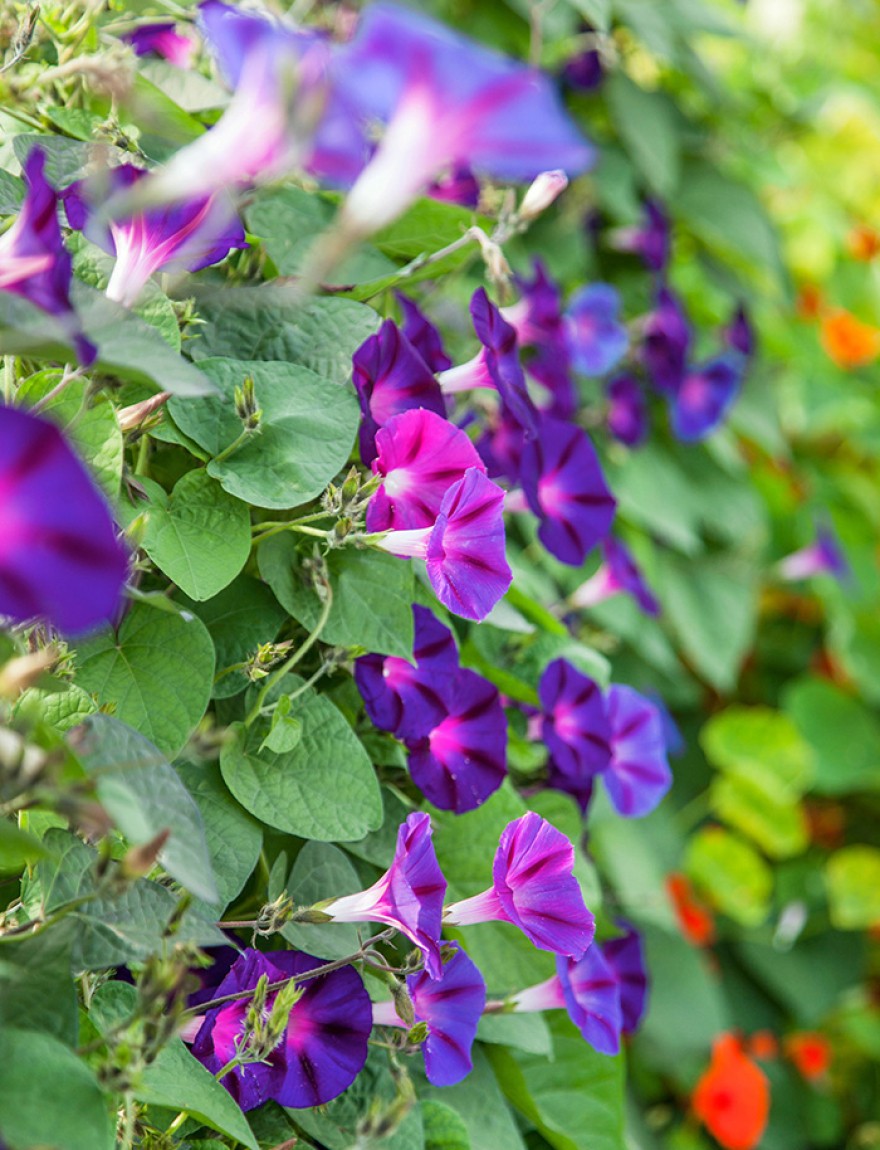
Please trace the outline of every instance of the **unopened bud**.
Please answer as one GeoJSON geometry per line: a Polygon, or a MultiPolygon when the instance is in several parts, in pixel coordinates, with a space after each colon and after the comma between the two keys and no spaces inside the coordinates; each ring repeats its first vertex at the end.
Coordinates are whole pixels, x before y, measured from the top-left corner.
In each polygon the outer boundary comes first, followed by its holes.
{"type": "Polygon", "coordinates": [[[291,918],[293,911],[293,903],[288,894],[284,893],[275,900],[263,906],[260,911],[255,926],[256,933],[263,935],[270,935],[279,931],[291,918]]]}
{"type": "Polygon", "coordinates": [[[415,1023],[415,1017],[413,1005],[405,983],[401,981],[396,981],[392,986],[392,993],[394,1008],[399,1018],[410,1027],[415,1023]]]}
{"type": "Polygon", "coordinates": [[[429,1032],[428,1024],[424,1021],[419,1021],[414,1024],[407,1033],[407,1041],[409,1045],[416,1046],[420,1045],[427,1039],[429,1032]]]}
{"type": "Polygon", "coordinates": [[[160,412],[164,405],[171,396],[171,392],[163,391],[141,402],[123,408],[118,411],[117,416],[120,429],[124,433],[128,432],[143,425],[155,412],[160,412]]]}
{"type": "Polygon", "coordinates": [[[263,412],[257,407],[253,377],[247,376],[244,380],[242,386],[234,388],[234,400],[236,412],[243,424],[246,431],[255,431],[259,427],[263,412]]]}
{"type": "Polygon", "coordinates": [[[542,214],[558,197],[568,185],[569,181],[564,171],[558,169],[540,173],[529,187],[522,201],[517,214],[520,221],[525,222],[530,222],[542,214]]]}
{"type": "Polygon", "coordinates": [[[159,856],[170,835],[170,830],[166,828],[160,832],[147,843],[130,848],[123,858],[121,864],[121,869],[127,877],[137,878],[147,875],[155,866],[159,856]]]}

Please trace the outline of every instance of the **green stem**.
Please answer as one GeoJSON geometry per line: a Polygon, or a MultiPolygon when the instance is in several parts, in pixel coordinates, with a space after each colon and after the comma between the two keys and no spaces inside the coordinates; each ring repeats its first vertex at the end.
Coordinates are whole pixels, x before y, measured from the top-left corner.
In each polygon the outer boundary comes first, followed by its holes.
{"type": "Polygon", "coordinates": [[[188,1117],[188,1110],[182,1110],[174,1119],[166,1130],[166,1135],[173,1135],[181,1127],[188,1117]]]}
{"type": "Polygon", "coordinates": [[[236,439],[213,458],[214,463],[223,462],[238,450],[245,442],[251,438],[254,433],[252,429],[245,427],[236,439]]]}
{"type": "MultiPolygon", "coordinates": [[[[302,695],[310,688],[327,672],[328,667],[323,663],[303,684],[288,696],[291,701],[293,701],[302,695]]],[[[266,713],[271,713],[271,706],[266,709],[266,713]]]]}

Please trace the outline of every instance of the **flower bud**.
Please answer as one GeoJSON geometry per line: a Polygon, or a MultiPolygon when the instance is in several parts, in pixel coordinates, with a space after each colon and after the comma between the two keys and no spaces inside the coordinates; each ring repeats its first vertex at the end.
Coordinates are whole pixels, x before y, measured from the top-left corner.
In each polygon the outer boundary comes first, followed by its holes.
{"type": "Polygon", "coordinates": [[[565,173],[559,169],[540,173],[532,183],[526,192],[517,214],[520,222],[530,222],[542,214],[558,197],[568,185],[569,181],[565,173]]]}

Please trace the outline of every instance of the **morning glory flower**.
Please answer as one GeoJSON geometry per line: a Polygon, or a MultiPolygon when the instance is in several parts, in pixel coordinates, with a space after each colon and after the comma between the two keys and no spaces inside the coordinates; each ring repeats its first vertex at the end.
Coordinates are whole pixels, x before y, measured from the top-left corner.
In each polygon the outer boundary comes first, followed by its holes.
{"type": "Polygon", "coordinates": [[[413,656],[414,663],[398,657],[369,654],[355,660],[355,681],[363,698],[368,715],[375,726],[403,738],[417,738],[429,732],[447,716],[446,689],[459,673],[458,652],[451,631],[424,606],[413,604],[415,630],[413,656]]]}
{"type": "Polygon", "coordinates": [[[624,374],[610,380],[605,389],[608,402],[607,422],[610,433],[619,441],[629,447],[639,446],[647,437],[648,429],[648,412],[645,397],[641,386],[633,376],[624,374]]]}
{"type": "Polygon", "coordinates": [[[608,284],[596,283],[580,288],[569,301],[565,315],[567,340],[572,365],[577,372],[587,376],[603,375],[614,367],[626,352],[630,339],[625,326],[619,321],[620,299],[616,290],[608,284]]]}
{"type": "Polygon", "coordinates": [[[646,958],[641,934],[633,925],[619,918],[614,924],[624,932],[620,935],[601,943],[602,954],[613,973],[619,986],[623,1034],[632,1034],[637,1030],[642,1020],[647,1003],[648,979],[646,958]]]}
{"type": "Polygon", "coordinates": [[[815,539],[813,543],[787,556],[776,565],[776,571],[784,580],[797,581],[826,573],[841,582],[850,576],[850,568],[839,542],[829,527],[821,526],[817,529],[815,539]]]}
{"type": "Polygon", "coordinates": [[[427,194],[434,199],[476,209],[480,199],[480,185],[470,168],[465,165],[457,165],[453,170],[431,183],[427,190],[427,194]]]}
{"type": "MultiPolygon", "coordinates": [[[[365,1064],[372,1021],[371,1002],[359,975],[352,966],[347,966],[297,984],[301,994],[291,1009],[288,1027],[265,1060],[238,1065],[220,1080],[242,1109],[249,1111],[272,1099],[289,1108],[307,1108],[327,1103],[349,1087],[365,1064]]],[[[194,1040],[191,1052],[215,1075],[238,1054],[238,1046],[246,1036],[246,1022],[253,997],[245,996],[209,1010],[194,1040]]],[[[214,994],[218,998],[254,989],[263,974],[271,985],[318,968],[325,961],[299,951],[274,951],[266,955],[249,948],[235,961],[214,994]]],[[[274,990],[266,1002],[270,1011],[279,991],[274,990]]]]}
{"type": "Polygon", "coordinates": [[[684,376],[688,352],[691,344],[691,330],[687,315],[679,299],[666,287],[661,287],[657,294],[654,310],[647,316],[644,323],[641,355],[652,383],[658,392],[668,396],[674,396],[678,389],[684,376]]]}
{"type": "Polygon", "coordinates": [[[661,203],[655,199],[645,200],[642,223],[634,227],[616,229],[610,237],[612,246],[621,251],[631,252],[639,255],[647,268],[654,272],[664,272],[669,261],[671,245],[671,229],[669,219],[661,203]]]}
{"type": "Polygon", "coordinates": [[[740,304],[723,333],[724,342],[731,350],[736,351],[748,359],[754,355],[756,343],[755,331],[744,304],[740,304]]]}
{"type": "Polygon", "coordinates": [[[576,91],[584,93],[594,91],[600,87],[604,78],[604,72],[600,52],[594,48],[590,48],[578,54],[568,60],[562,72],[562,78],[567,85],[576,91]]]}
{"type": "Polygon", "coordinates": [[[441,603],[454,613],[476,621],[484,619],[510,586],[512,575],[506,560],[503,516],[504,492],[478,468],[471,467],[444,494],[436,521],[432,527],[390,531],[375,540],[375,545],[398,556],[425,559],[429,580],[441,603]]]}
{"type": "Polygon", "coordinates": [[[557,659],[548,664],[541,676],[538,689],[541,706],[541,735],[556,768],[574,779],[588,780],[608,766],[611,755],[611,732],[601,691],[597,684],[564,659],[557,659]]]}
{"type": "Polygon", "coordinates": [[[661,716],[653,703],[630,686],[612,684],[606,695],[607,714],[611,729],[611,762],[601,776],[612,804],[620,815],[629,818],[642,817],[654,809],[669,789],[672,779],[667,757],[665,732],[661,716]]]}
{"type": "Polygon", "coordinates": [[[518,276],[516,282],[522,295],[518,302],[501,309],[501,315],[515,330],[518,342],[523,346],[545,347],[549,346],[565,348],[565,329],[560,291],[547,272],[542,262],[536,259],[533,263],[534,278],[530,280],[518,276]]]}
{"type": "Polygon", "coordinates": [[[353,186],[341,212],[345,232],[363,236],[391,222],[442,173],[462,164],[501,181],[529,181],[544,171],[557,168],[575,176],[593,162],[594,153],[566,113],[549,80],[540,73],[496,53],[417,12],[378,2],[365,10],[355,40],[337,56],[335,78],[343,97],[367,119],[383,121],[387,128],[374,155],[353,186]]]}
{"type": "Polygon", "coordinates": [[[688,368],[676,391],[668,398],[672,431],[683,442],[696,442],[704,439],[721,425],[736,400],[742,384],[745,360],[738,352],[732,352],[717,357],[701,365],[688,368]]]}
{"type": "MultiPolygon", "coordinates": [[[[473,1069],[471,1051],[486,999],[485,983],[477,967],[459,945],[453,943],[454,953],[444,964],[439,978],[433,978],[425,971],[406,976],[406,984],[416,1021],[426,1024],[429,1033],[421,1044],[427,1078],[434,1086],[450,1086],[462,1081],[473,1069]]],[[[400,1019],[392,1001],[373,1004],[373,1023],[377,1025],[409,1028],[409,1024],[400,1019]]]]}
{"type": "Polygon", "coordinates": [[[653,616],[660,615],[660,605],[645,581],[629,549],[619,540],[609,536],[602,541],[603,562],[595,573],[569,596],[568,603],[575,608],[585,608],[593,606],[620,593],[630,594],[644,613],[653,616]]]}
{"type": "Polygon", "coordinates": [[[128,555],[119,541],[109,506],[55,424],[19,409],[0,405],[0,614],[17,623],[44,618],[66,636],[84,633],[110,620],[118,609],[127,573],[128,555]]]}
{"type": "Polygon", "coordinates": [[[90,366],[96,358],[97,349],[83,334],[70,300],[72,273],[71,257],[64,247],[57,216],[58,195],[44,176],[45,156],[41,148],[33,148],[22,166],[26,192],[19,214],[10,228],[0,236],[0,290],[21,296],[41,310],[57,318],[75,348],[78,360],[84,366],[90,366]]]}
{"type": "Polygon", "coordinates": [[[409,410],[393,417],[377,432],[375,442],[377,456],[372,465],[374,473],[383,477],[383,481],[372,497],[367,508],[366,525],[368,531],[419,528],[435,524],[445,493],[470,467],[485,472],[485,466],[472,442],[464,432],[444,418],[429,410],[419,408],[409,410]]]}
{"type": "MultiPolygon", "coordinates": [[[[135,304],[143,288],[154,273],[160,270],[168,272],[195,271],[219,262],[234,248],[246,248],[245,232],[227,195],[222,192],[169,207],[149,209],[137,214],[112,220],[104,220],[97,204],[90,197],[97,189],[97,183],[80,181],[71,185],[61,195],[69,223],[116,260],[106,291],[108,297],[130,308],[135,304]]],[[[132,187],[150,174],[128,164],[104,172],[102,198],[107,198],[132,187]]]]}
{"type": "Polygon", "coordinates": [[[176,25],[171,21],[162,21],[142,25],[120,38],[130,44],[138,56],[153,54],[160,56],[179,68],[186,69],[191,66],[196,48],[194,39],[178,31],[176,25]]]}
{"type": "Polygon", "coordinates": [[[477,442],[476,446],[491,478],[506,477],[512,482],[517,482],[519,478],[524,440],[524,433],[520,424],[503,408],[487,416],[487,429],[477,442]]]}
{"type": "Polygon", "coordinates": [[[535,946],[558,954],[580,958],[591,944],[595,929],[594,917],[585,906],[578,881],[573,874],[574,848],[563,834],[533,811],[508,824],[502,833],[493,864],[493,885],[486,891],[447,907],[444,913],[445,923],[459,926],[494,920],[511,922],[518,927],[535,946]]]}
{"type": "Polygon", "coordinates": [[[409,752],[408,766],[412,779],[426,797],[438,808],[462,813],[476,808],[501,786],[506,776],[507,723],[497,687],[471,670],[461,669],[453,676],[446,677],[438,686],[445,709],[443,718],[419,737],[406,739],[409,752]]]}
{"type": "Polygon", "coordinates": [[[605,481],[597,455],[586,432],[576,425],[542,415],[537,437],[524,443],[521,464],[521,481],[529,506],[540,521],[538,537],[549,552],[562,562],[574,566],[580,566],[591,549],[608,534],[615,514],[616,503],[605,481]]]}
{"type": "Polygon", "coordinates": [[[388,871],[367,890],[320,903],[314,908],[334,921],[347,922],[379,922],[395,927],[410,939],[423,953],[426,968],[435,979],[442,976],[440,945],[442,907],[447,884],[438,864],[432,841],[430,816],[420,811],[409,815],[399,829],[394,859],[388,871]]]}
{"type": "Polygon", "coordinates": [[[434,325],[414,302],[399,292],[394,294],[403,312],[402,331],[432,372],[442,372],[452,366],[452,361],[445,351],[440,333],[434,325]]]}

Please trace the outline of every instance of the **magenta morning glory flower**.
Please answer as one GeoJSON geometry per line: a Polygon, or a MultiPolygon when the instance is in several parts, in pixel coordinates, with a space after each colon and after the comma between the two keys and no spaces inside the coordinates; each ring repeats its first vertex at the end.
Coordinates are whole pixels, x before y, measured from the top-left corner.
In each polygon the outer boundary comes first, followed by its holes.
{"type": "Polygon", "coordinates": [[[388,871],[367,890],[318,904],[316,908],[336,922],[380,922],[395,927],[410,939],[423,953],[426,968],[435,979],[441,977],[442,971],[439,943],[442,926],[442,907],[447,884],[438,864],[432,841],[431,821],[427,813],[411,813],[399,829],[394,859],[388,871]]]}
{"type": "MultiPolygon", "coordinates": [[[[245,233],[231,202],[223,192],[170,207],[150,209],[132,216],[106,221],[101,216],[98,204],[89,202],[89,184],[79,180],[61,194],[69,223],[116,260],[106,291],[107,296],[130,308],[134,305],[143,288],[154,272],[161,270],[168,272],[196,271],[220,261],[234,248],[246,247],[245,233]]],[[[150,173],[127,164],[106,171],[103,177],[102,200],[132,187],[150,173]]]]}
{"type": "Polygon", "coordinates": [[[394,294],[403,312],[403,320],[402,329],[404,334],[423,359],[432,372],[442,372],[452,366],[452,361],[445,351],[441,335],[435,326],[414,302],[399,292],[394,294]]]}
{"type": "MultiPolygon", "coordinates": [[[[340,1095],[355,1079],[365,1063],[372,1020],[370,999],[357,972],[351,965],[297,984],[302,993],[292,1008],[287,1030],[266,1060],[234,1067],[220,1081],[245,1112],[273,1099],[285,1107],[303,1108],[321,1105],[340,1095]]],[[[194,1040],[191,1052],[215,1075],[235,1057],[244,1035],[251,998],[243,997],[209,1010],[194,1040]]],[[[298,951],[274,951],[267,955],[249,948],[235,961],[214,994],[219,997],[255,989],[262,974],[273,985],[322,966],[323,960],[298,951]]],[[[270,992],[267,1005],[270,1010],[278,991],[270,992]]]]}
{"type": "Polygon", "coordinates": [[[737,308],[730,322],[723,333],[724,342],[731,350],[736,351],[748,359],[754,355],[756,340],[754,329],[745,306],[741,303],[737,308]]]}
{"type": "Polygon", "coordinates": [[[814,542],[782,559],[776,566],[777,573],[784,579],[794,581],[810,578],[819,574],[829,574],[840,582],[850,576],[850,568],[839,542],[829,528],[821,526],[817,530],[814,542]]]}
{"type": "Polygon", "coordinates": [[[619,540],[609,536],[602,543],[604,561],[594,575],[569,596],[568,602],[572,607],[583,608],[593,606],[621,592],[631,595],[644,613],[655,616],[661,613],[660,605],[645,581],[629,549],[619,540]]]}
{"type": "Polygon", "coordinates": [[[740,354],[731,352],[717,357],[699,366],[689,368],[674,393],[669,397],[671,426],[676,437],[684,442],[696,442],[705,438],[720,426],[738,396],[743,380],[744,361],[740,354]]]}
{"type": "Polygon", "coordinates": [[[414,408],[424,408],[444,417],[446,413],[445,403],[439,386],[428,366],[404,334],[392,320],[386,320],[375,335],[370,336],[353,355],[353,379],[363,414],[359,435],[359,443],[362,462],[371,464],[376,456],[375,438],[377,430],[395,416],[414,408]]]}
{"type": "Polygon", "coordinates": [[[601,944],[602,954],[618,982],[622,1017],[622,1033],[631,1034],[637,1030],[643,1017],[647,1001],[648,983],[647,966],[641,934],[633,925],[619,918],[614,924],[624,932],[620,936],[607,940],[601,944]]]}
{"type": "Polygon", "coordinates": [[[434,199],[476,209],[480,199],[480,185],[470,168],[465,165],[457,165],[453,170],[430,183],[426,193],[434,199]]]}
{"type": "Polygon", "coordinates": [[[573,779],[587,781],[607,767],[611,756],[611,729],[606,714],[604,700],[597,684],[564,659],[557,659],[548,664],[541,676],[538,689],[541,706],[541,734],[556,768],[573,779]]]}
{"type": "Polygon", "coordinates": [[[672,777],[667,758],[665,732],[661,717],[655,705],[630,686],[612,685],[606,694],[606,707],[611,730],[611,761],[602,778],[613,806],[624,817],[642,817],[654,809],[669,789],[672,777]]]}
{"type": "Polygon", "coordinates": [[[476,808],[500,787],[506,775],[507,723],[497,688],[472,670],[460,669],[455,676],[447,677],[438,686],[446,711],[442,719],[419,737],[407,739],[409,771],[412,779],[426,797],[438,808],[462,813],[476,808]]]}
{"type": "Polygon", "coordinates": [[[595,927],[594,917],[585,906],[578,881],[573,874],[574,848],[564,835],[533,811],[508,824],[502,834],[493,864],[493,885],[488,890],[445,908],[444,919],[449,925],[465,925],[493,920],[510,922],[517,926],[536,947],[562,955],[580,957],[592,943],[595,927]]]}
{"type": "Polygon", "coordinates": [[[559,168],[574,176],[589,166],[595,155],[566,113],[547,77],[488,49],[417,12],[378,2],[365,10],[354,42],[337,57],[336,81],[345,98],[368,120],[382,120],[388,126],[375,154],[354,185],[342,210],[346,229],[364,235],[389,223],[417,196],[423,193],[437,176],[461,164],[500,180],[527,181],[547,170],[559,168]]]}
{"type": "Polygon", "coordinates": [[[458,653],[451,631],[424,606],[413,604],[415,631],[413,654],[414,663],[393,656],[365,655],[355,660],[355,679],[369,716],[374,725],[401,738],[417,738],[429,732],[447,716],[446,689],[459,672],[458,653]]]}
{"type": "Polygon", "coordinates": [[[130,44],[138,56],[153,54],[160,56],[180,68],[185,69],[189,68],[192,62],[196,47],[194,39],[178,31],[176,25],[170,21],[161,21],[140,26],[131,32],[123,35],[121,39],[130,44]]]}
{"type": "Polygon", "coordinates": [[[647,199],[644,205],[643,221],[635,227],[617,229],[610,235],[612,246],[621,251],[633,252],[639,255],[648,269],[655,272],[663,272],[669,261],[671,245],[671,231],[669,219],[661,203],[654,199],[647,199]]]}
{"type": "Polygon", "coordinates": [[[431,527],[389,532],[375,541],[377,546],[399,556],[425,559],[429,581],[442,604],[454,613],[476,621],[484,619],[510,586],[512,575],[506,560],[503,516],[504,492],[478,468],[472,466],[444,495],[435,524],[431,527]]]}
{"type": "Polygon", "coordinates": [[[609,531],[615,514],[616,503],[605,481],[597,455],[586,432],[576,425],[541,416],[537,438],[525,441],[521,462],[521,481],[529,506],[540,521],[538,537],[549,552],[562,562],[574,566],[580,566],[589,552],[609,531]]]}
{"type": "Polygon", "coordinates": [[[565,314],[567,340],[572,365],[577,372],[587,376],[603,375],[614,367],[625,353],[630,342],[626,327],[619,321],[620,299],[616,290],[608,284],[594,283],[579,289],[569,301],[565,314]]]}
{"type": "Polygon", "coordinates": [[[109,506],[80,461],[55,425],[19,409],[0,405],[0,614],[18,623],[34,618],[44,618],[64,634],[73,635],[93,629],[113,617],[119,604],[127,572],[127,553],[119,542],[109,506]]]}
{"type": "Polygon", "coordinates": [[[642,387],[632,375],[619,375],[609,381],[605,389],[608,402],[607,422],[609,431],[619,441],[630,447],[636,447],[646,439],[648,431],[648,410],[642,387]]]}
{"type": "Polygon", "coordinates": [[[375,440],[377,456],[372,465],[375,474],[383,476],[383,481],[372,497],[367,508],[366,525],[368,531],[401,530],[431,526],[436,522],[445,493],[471,467],[485,473],[485,467],[475,447],[464,432],[444,418],[425,408],[409,410],[393,417],[377,432],[375,440]]]}
{"type": "Polygon", "coordinates": [[[641,353],[643,361],[654,387],[664,395],[674,395],[684,376],[687,357],[691,341],[690,325],[682,304],[669,288],[661,287],[657,294],[654,310],[648,315],[644,323],[641,353]]]}
{"type": "Polygon", "coordinates": [[[45,156],[41,149],[33,148],[22,166],[27,190],[20,212],[13,224],[0,238],[0,290],[21,296],[38,308],[56,317],[75,348],[78,360],[84,366],[90,366],[96,358],[97,349],[83,334],[69,297],[72,275],[71,257],[64,247],[57,216],[58,196],[44,176],[45,156]]]}
{"type": "MultiPolygon", "coordinates": [[[[458,944],[453,943],[454,953],[444,964],[440,978],[434,979],[425,971],[407,976],[406,983],[416,1021],[425,1023],[429,1031],[421,1045],[427,1078],[434,1086],[451,1086],[463,1080],[473,1069],[471,1051],[486,999],[485,983],[477,967],[458,944]]],[[[407,1027],[397,1014],[392,1001],[373,1004],[373,1021],[375,1025],[407,1027]]]]}

